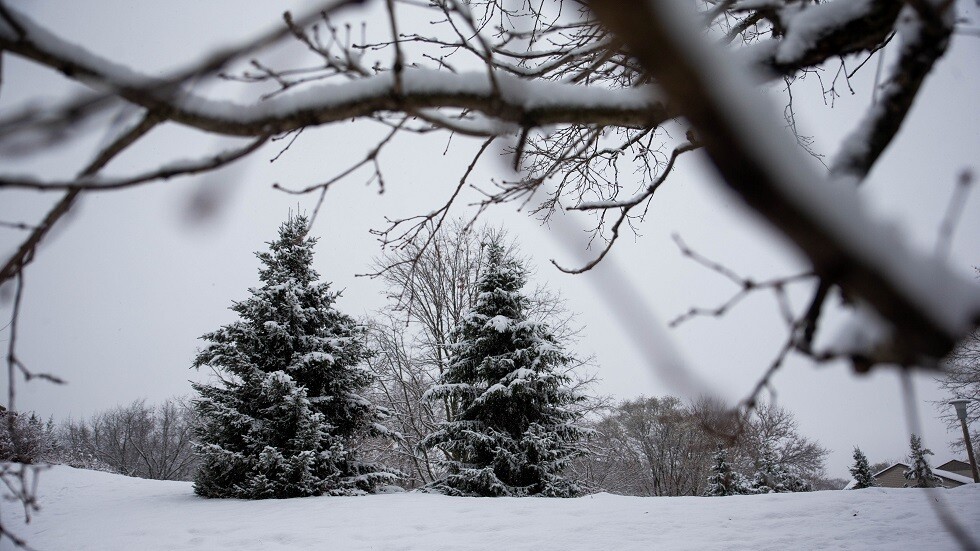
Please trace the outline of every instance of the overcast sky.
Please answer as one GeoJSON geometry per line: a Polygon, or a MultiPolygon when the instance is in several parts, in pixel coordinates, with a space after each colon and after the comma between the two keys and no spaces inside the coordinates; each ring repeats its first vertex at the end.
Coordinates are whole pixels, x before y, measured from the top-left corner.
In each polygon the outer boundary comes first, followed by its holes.
{"type": "MultiPolygon", "coordinates": [[[[153,402],[192,392],[187,381],[205,377],[189,369],[200,335],[234,319],[228,307],[258,283],[255,251],[262,249],[290,209],[310,210],[316,198],[291,196],[271,189],[273,183],[299,187],[325,180],[364,154],[385,130],[375,123],[355,123],[308,131],[276,162],[270,163],[283,144],[270,144],[248,160],[205,177],[175,180],[136,189],[89,196],[43,247],[27,271],[18,353],[33,370],[53,372],[69,381],[63,388],[35,382],[18,386],[18,408],[60,418],[86,416],[98,410],[143,398],[153,402]],[[216,207],[204,220],[189,214],[203,201],[216,207]]],[[[716,306],[737,290],[729,282],[680,256],[670,237],[676,233],[699,252],[747,276],[762,279],[805,270],[796,253],[716,182],[702,155],[682,157],[675,175],[659,193],[637,238],[627,234],[598,268],[579,277],[559,273],[548,260],[574,266],[585,250],[585,234],[567,228],[586,228],[590,220],[566,216],[558,227],[543,228],[509,204],[489,211],[483,221],[506,227],[537,266],[536,281],[560,290],[585,327],[580,350],[596,355],[601,380],[595,391],[622,399],[680,392],[650,369],[657,362],[629,335],[632,328],[653,336],[667,330],[648,327],[650,316],[663,323],[694,306],[716,306]],[[628,306],[615,305],[610,289],[633,296],[628,306]]],[[[924,252],[931,250],[959,172],[976,168],[980,139],[978,37],[959,34],[926,85],[901,133],[862,190],[871,209],[924,252]]],[[[363,172],[331,190],[312,233],[319,238],[317,270],[344,293],[337,306],[353,316],[368,315],[386,303],[379,282],[360,276],[380,250],[368,230],[384,227],[384,218],[418,214],[443,204],[478,145],[471,140],[438,135],[398,137],[381,156],[387,187],[382,195],[363,172]]],[[[20,0],[11,3],[62,36],[113,60],[156,75],[199,59],[217,45],[233,43],[277,23],[284,3],[173,1],[169,2],[20,0]]],[[[859,378],[839,363],[819,367],[794,359],[775,378],[776,401],[796,414],[802,432],[832,449],[828,474],[844,478],[853,446],[860,445],[872,461],[904,457],[909,433],[898,374],[887,368],[859,378]]],[[[696,319],[670,333],[677,350],[712,390],[734,401],[744,397],[775,355],[786,333],[771,295],[758,294],[721,319],[696,319]]],[[[833,108],[823,102],[815,75],[793,86],[802,132],[815,136],[815,149],[832,156],[836,143],[855,123],[871,94],[872,69],[859,74],[833,108]]],[[[167,126],[158,130],[111,166],[109,173],[125,174],[177,158],[193,158],[235,142],[167,126]]],[[[59,75],[5,55],[0,114],[23,102],[56,99],[74,90],[59,75]]],[[[3,170],[67,177],[76,172],[99,143],[97,135],[47,156],[2,160],[3,170]]],[[[970,194],[952,246],[949,264],[968,275],[980,261],[980,193],[970,194]]],[[[940,463],[953,457],[946,446],[957,434],[946,430],[930,400],[944,399],[929,375],[917,375],[915,387],[926,440],[940,463]]],[[[54,196],[5,192],[0,197],[0,221],[35,221],[54,196]]],[[[502,161],[483,164],[476,179],[484,183],[508,170],[502,161]]],[[[0,229],[0,254],[6,254],[22,234],[0,229]]],[[[793,294],[798,308],[808,290],[803,286],[793,294]]],[[[0,313],[9,318],[8,301],[0,313]]],[[[368,27],[382,33],[383,23],[368,27]]]]}

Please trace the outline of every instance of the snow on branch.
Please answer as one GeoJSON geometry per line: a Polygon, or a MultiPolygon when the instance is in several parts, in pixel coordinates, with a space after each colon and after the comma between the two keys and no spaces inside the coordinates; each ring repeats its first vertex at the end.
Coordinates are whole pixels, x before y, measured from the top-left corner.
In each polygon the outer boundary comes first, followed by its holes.
{"type": "Polygon", "coordinates": [[[831,169],[833,176],[841,178],[850,178],[859,181],[865,177],[874,163],[898,132],[922,84],[936,62],[945,52],[952,29],[952,9],[945,9],[940,18],[921,17],[913,8],[907,7],[899,19],[898,32],[902,41],[899,56],[879,94],[877,103],[873,105],[859,125],[843,143],[831,169]]]}
{"type": "MultiPolygon", "coordinates": [[[[391,35],[389,43],[353,45],[340,37],[327,16],[353,0],[336,0],[303,17],[286,16],[286,25],[232,49],[223,50],[165,79],[154,79],[86,52],[11,9],[0,12],[0,49],[55,69],[100,91],[64,107],[62,121],[26,111],[0,120],[0,143],[23,132],[64,128],[113,101],[124,101],[146,110],[147,117],[213,133],[261,138],[352,119],[400,120],[391,133],[416,130],[412,121],[473,136],[520,136],[513,150],[516,165],[528,171],[520,181],[499,183],[501,191],[487,194],[484,204],[530,198],[546,180],[560,180],[536,212],[552,212],[571,196],[578,208],[617,216],[612,241],[633,208],[645,203],[665,179],[678,155],[695,147],[678,146],[662,164],[657,155],[672,145],[651,143],[660,124],[683,116],[730,186],[807,254],[819,279],[864,299],[886,319],[895,321],[898,356],[909,362],[941,356],[956,338],[977,321],[980,302],[975,289],[932,260],[914,255],[886,228],[870,221],[852,185],[865,175],[895,135],[922,82],[944,50],[952,25],[948,1],[840,0],[816,4],[769,0],[714,3],[694,18],[673,15],[673,2],[656,6],[616,0],[592,0],[585,9],[561,10],[562,4],[542,4],[520,13],[500,2],[489,2],[479,19],[462,2],[430,5],[450,34],[402,34],[392,1],[387,3],[391,35]],[[782,127],[758,95],[758,83],[808,70],[832,58],[879,49],[898,28],[903,46],[881,100],[843,146],[830,182],[809,170],[798,149],[782,140],[782,127]],[[278,82],[283,89],[252,105],[217,101],[181,89],[189,78],[215,74],[232,62],[290,35],[327,61],[321,68],[279,73],[253,59],[259,78],[278,82]],[[631,152],[643,180],[631,199],[619,199],[618,159],[631,152]],[[405,43],[464,52],[471,62],[459,71],[449,56],[421,55],[429,62],[415,63],[405,43]],[[362,53],[394,49],[394,60],[366,69],[362,53]],[[724,54],[707,42],[730,44],[738,37],[749,45],[724,54]],[[524,19],[510,28],[490,26],[499,17],[524,19]],[[310,26],[326,23],[325,36],[310,26]],[[932,292],[941,283],[946,293],[932,292]]],[[[406,221],[440,218],[446,207],[424,216],[393,222],[389,232],[406,221]]],[[[377,165],[378,146],[342,177],[365,164],[377,165]]],[[[63,202],[69,209],[76,189],[62,182],[55,187],[69,191],[63,202]]],[[[334,180],[303,189],[325,191],[334,180]]],[[[90,173],[82,183],[106,182],[90,173]]]]}
{"type": "Polygon", "coordinates": [[[980,289],[935,261],[912,252],[887,226],[874,222],[852,185],[815,174],[799,150],[783,140],[772,108],[754,90],[749,68],[734,62],[727,54],[700,40],[691,16],[670,3],[649,1],[639,5],[623,0],[603,0],[590,3],[599,18],[625,41],[642,64],[654,77],[676,107],[693,124],[707,152],[728,186],[801,249],[819,276],[840,286],[846,293],[863,299],[895,326],[895,337],[891,343],[897,363],[935,365],[935,360],[949,352],[955,342],[980,322],[980,289]]]}
{"type": "MultiPolygon", "coordinates": [[[[527,80],[502,74],[490,81],[486,71],[455,73],[426,69],[407,68],[399,72],[391,71],[341,84],[322,84],[252,104],[243,104],[212,100],[184,91],[176,95],[170,83],[153,79],[98,57],[60,39],[24,17],[18,19],[27,30],[27,37],[19,40],[11,29],[0,27],[0,44],[4,49],[61,71],[98,88],[115,91],[121,98],[155,112],[175,122],[204,131],[239,136],[254,136],[283,133],[305,127],[320,125],[388,112],[408,112],[436,108],[454,108],[478,111],[499,120],[526,126],[539,126],[562,123],[577,124],[601,124],[632,127],[658,126],[668,117],[666,108],[651,88],[613,90],[540,80],[527,80]]],[[[0,140],[33,120],[15,116],[0,124],[0,140]]]]}
{"type": "Polygon", "coordinates": [[[775,14],[781,26],[785,26],[785,36],[779,43],[769,64],[771,68],[781,75],[790,74],[805,66],[815,66],[830,58],[865,51],[873,51],[878,44],[882,43],[890,33],[903,3],[893,0],[848,0],[830,2],[798,8],[785,7],[775,14]]]}
{"type": "MultiPolygon", "coordinates": [[[[166,79],[151,78],[136,71],[93,54],[81,46],[64,40],[19,12],[4,6],[0,16],[0,49],[12,52],[63,73],[67,77],[104,91],[95,97],[86,95],[64,106],[53,117],[31,110],[15,115],[0,123],[0,140],[19,129],[28,128],[39,120],[45,122],[52,130],[59,131],[113,104],[113,99],[118,97],[153,110],[158,116],[164,116],[170,106],[168,102],[185,82],[203,76],[217,73],[233,61],[251,53],[274,44],[292,33],[290,25],[279,26],[242,43],[217,50],[200,62],[175,73],[166,79]],[[141,98],[144,104],[134,99],[141,98]]],[[[298,18],[295,25],[306,26],[324,15],[357,3],[361,0],[329,0],[298,18]]]]}
{"type": "MultiPolygon", "coordinates": [[[[489,51],[480,54],[488,66],[485,71],[461,72],[406,67],[367,76],[363,67],[354,73],[360,78],[341,84],[311,86],[295,93],[277,95],[254,105],[209,100],[178,88],[188,77],[214,73],[232,60],[287,35],[297,36],[312,49],[318,49],[300,30],[313,19],[294,19],[287,15],[285,28],[237,48],[219,52],[204,62],[177,73],[172,79],[155,79],[90,53],[77,45],[65,41],[19,13],[0,27],[0,44],[4,49],[60,71],[68,76],[160,114],[173,121],[205,131],[240,136],[274,134],[386,112],[418,112],[425,109],[454,108],[478,112],[494,120],[524,127],[537,127],[555,124],[592,124],[637,128],[658,126],[668,118],[669,110],[649,86],[620,89],[582,85],[577,76],[559,81],[532,77],[572,62],[579,55],[594,54],[613,44],[607,38],[567,49],[535,71],[497,61],[489,51]]],[[[864,0],[852,2],[835,2],[810,8],[791,19],[781,14],[789,30],[779,44],[754,62],[770,70],[770,78],[821,63],[828,58],[874,48],[889,31],[898,11],[890,8],[897,2],[881,0],[864,0]]],[[[38,113],[24,113],[0,123],[0,139],[37,120],[38,113]]],[[[509,127],[490,124],[467,128],[469,134],[489,135],[513,130],[509,127]]],[[[330,2],[324,12],[346,5],[350,0],[330,2]]],[[[507,49],[494,47],[491,52],[505,58],[507,49]]],[[[277,76],[266,68],[263,73],[270,78],[277,76]]],[[[433,123],[446,122],[430,114],[433,123]]],[[[76,104],[66,110],[78,110],[76,104]]]]}

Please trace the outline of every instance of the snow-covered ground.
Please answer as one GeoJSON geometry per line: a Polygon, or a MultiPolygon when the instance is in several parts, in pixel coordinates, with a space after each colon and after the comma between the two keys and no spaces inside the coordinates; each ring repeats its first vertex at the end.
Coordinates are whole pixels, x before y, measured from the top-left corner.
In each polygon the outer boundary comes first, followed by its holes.
{"type": "MultiPolygon", "coordinates": [[[[151,481],[58,466],[42,473],[39,492],[42,509],[27,526],[14,503],[2,503],[2,522],[23,536],[37,550],[280,550],[291,549],[340,550],[493,550],[768,549],[956,549],[955,541],[941,526],[923,490],[881,489],[717,498],[640,498],[601,494],[573,499],[519,498],[458,498],[414,493],[253,501],[203,499],[193,495],[190,483],[151,481]]],[[[951,509],[974,538],[980,538],[980,483],[937,492],[941,504],[951,509]]],[[[0,548],[11,549],[11,542],[4,541],[0,548]]]]}

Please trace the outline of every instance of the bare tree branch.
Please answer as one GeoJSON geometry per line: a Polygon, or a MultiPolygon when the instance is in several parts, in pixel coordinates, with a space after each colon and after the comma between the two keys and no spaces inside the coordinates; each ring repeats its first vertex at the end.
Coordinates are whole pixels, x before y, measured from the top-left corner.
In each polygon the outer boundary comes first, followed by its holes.
{"type": "MultiPolygon", "coordinates": [[[[39,244],[61,218],[71,209],[82,190],[78,189],[70,189],[55,205],[22,243],[16,252],[9,258],[5,262],[0,270],[0,286],[19,273],[30,263],[39,244]]],[[[114,158],[148,132],[161,121],[152,114],[147,114],[142,121],[128,132],[119,137],[103,149],[99,153],[79,174],[80,178],[90,177],[94,175],[114,158]]]]}
{"type": "Polygon", "coordinates": [[[268,141],[268,136],[263,136],[252,141],[244,147],[226,151],[202,159],[181,162],[144,173],[132,176],[110,178],[93,176],[84,176],[74,181],[62,182],[43,182],[28,178],[0,175],[0,188],[23,189],[31,189],[41,191],[106,191],[132,187],[142,184],[184,176],[188,176],[210,171],[227,165],[252,153],[268,141]]]}
{"type": "MultiPolygon", "coordinates": [[[[814,201],[821,187],[820,179],[809,174],[782,145],[773,150],[760,147],[759,138],[775,126],[765,123],[769,118],[758,102],[746,98],[736,107],[728,103],[732,97],[743,99],[743,78],[718,58],[715,51],[685,42],[688,23],[671,7],[653,3],[630,7],[620,0],[601,0],[591,4],[600,18],[626,42],[643,65],[654,75],[679,109],[697,130],[707,152],[727,183],[754,209],[794,242],[808,257],[817,274],[841,286],[849,294],[862,297],[895,326],[896,335],[891,344],[899,363],[936,365],[927,358],[940,358],[948,352],[969,324],[979,323],[980,314],[969,305],[953,326],[937,317],[937,312],[922,308],[927,296],[916,297],[909,293],[909,283],[886,267],[887,263],[844,236],[834,222],[802,200],[800,181],[805,182],[807,200],[814,201]],[[724,98],[712,90],[720,77],[729,86],[724,98]],[[746,120],[747,108],[753,118],[762,120],[746,120]],[[792,172],[796,181],[786,181],[792,172]]],[[[906,255],[901,264],[925,266],[923,261],[906,255]]],[[[837,200],[856,202],[856,197],[840,193],[837,200]]],[[[945,27],[945,34],[933,34],[933,40],[945,40],[950,29],[945,27]]]]}

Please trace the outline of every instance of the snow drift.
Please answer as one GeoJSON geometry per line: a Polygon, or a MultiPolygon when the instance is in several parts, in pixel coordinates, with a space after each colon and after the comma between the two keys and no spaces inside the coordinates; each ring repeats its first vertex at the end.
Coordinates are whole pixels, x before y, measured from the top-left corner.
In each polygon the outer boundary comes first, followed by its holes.
{"type": "MultiPolygon", "coordinates": [[[[870,488],[865,490],[724,497],[641,498],[602,494],[570,499],[528,498],[455,498],[430,494],[402,493],[352,497],[321,497],[256,501],[206,499],[194,495],[190,483],[153,481],[58,466],[42,472],[39,491],[42,510],[26,525],[16,503],[3,502],[2,522],[39,550],[284,550],[288,549],[345,550],[524,550],[775,549],[955,549],[955,541],[941,526],[923,490],[870,488]]],[[[975,538],[980,538],[980,484],[971,484],[935,494],[975,538]]],[[[12,549],[10,541],[3,541],[0,548],[12,549]]]]}

